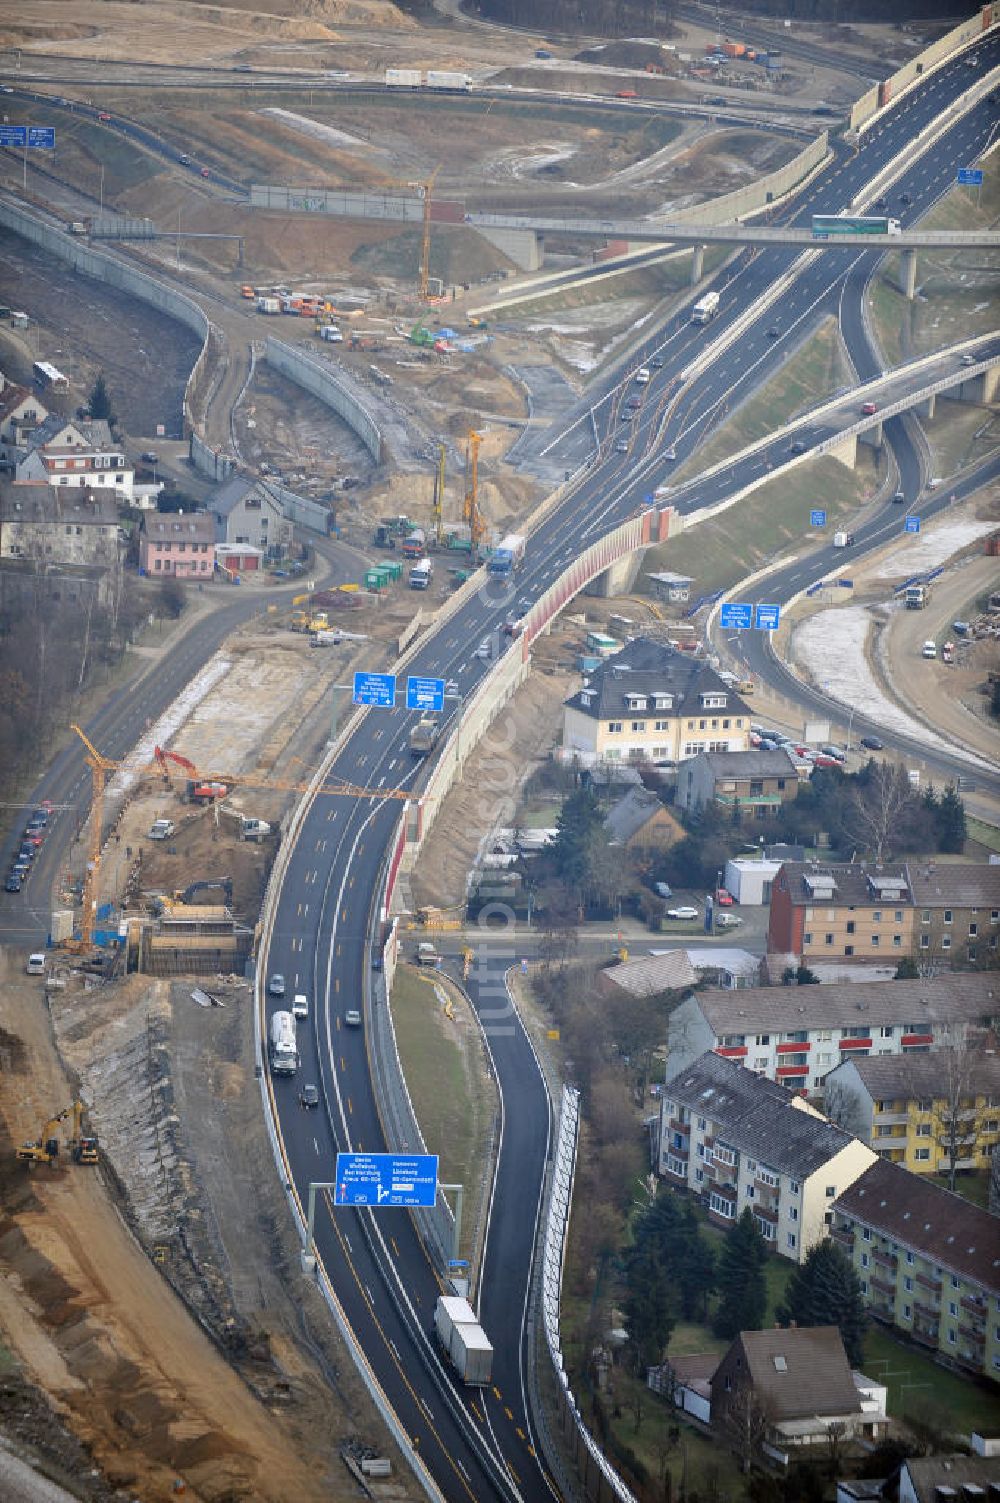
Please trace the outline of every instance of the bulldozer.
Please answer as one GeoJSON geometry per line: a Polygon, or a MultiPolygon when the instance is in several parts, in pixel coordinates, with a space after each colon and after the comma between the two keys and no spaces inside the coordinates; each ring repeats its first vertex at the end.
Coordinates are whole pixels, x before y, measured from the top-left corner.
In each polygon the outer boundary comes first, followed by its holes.
{"type": "Polygon", "coordinates": [[[16,1160],[30,1164],[45,1163],[52,1167],[58,1157],[60,1146],[58,1133],[60,1124],[68,1118],[72,1119],[70,1135],[66,1143],[74,1162],[95,1166],[99,1160],[98,1140],[95,1135],[83,1133],[84,1103],[78,1099],[71,1105],[49,1119],[44,1125],[37,1141],[27,1141],[15,1150],[16,1160]]]}

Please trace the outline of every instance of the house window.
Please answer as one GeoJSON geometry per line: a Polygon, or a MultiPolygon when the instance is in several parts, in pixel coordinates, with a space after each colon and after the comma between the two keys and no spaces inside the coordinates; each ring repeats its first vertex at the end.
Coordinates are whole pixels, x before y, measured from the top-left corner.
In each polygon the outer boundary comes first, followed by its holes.
{"type": "Polygon", "coordinates": [[[914,1156],[916,1161],[923,1162],[929,1161],[930,1157],[930,1149],[922,1147],[915,1150],[914,1156]]]}
{"type": "Polygon", "coordinates": [[[718,1215],[727,1219],[734,1219],[735,1215],[735,1203],[726,1198],[722,1197],[715,1193],[710,1196],[710,1208],[718,1215]]]}
{"type": "Polygon", "coordinates": [[[875,910],[872,914],[872,923],[880,923],[882,916],[881,910],[875,910]]]}
{"type": "Polygon", "coordinates": [[[608,723],[608,734],[618,734],[622,732],[623,728],[623,722],[617,721],[612,721],[608,723]]]}
{"type": "Polygon", "coordinates": [[[766,1046],[770,1044],[770,1034],[760,1034],[762,1035],[757,1035],[755,1041],[758,1046],[766,1046]]]}
{"type": "Polygon", "coordinates": [[[854,920],[849,920],[846,925],[846,932],[849,934],[854,934],[856,930],[856,925],[854,920]]]}
{"type": "Polygon", "coordinates": [[[946,934],[941,936],[941,946],[943,950],[947,950],[951,948],[951,936],[946,934]]]}
{"type": "Polygon", "coordinates": [[[929,1123],[919,1123],[916,1128],[916,1135],[920,1137],[930,1137],[932,1133],[932,1125],[929,1123]]]}
{"type": "Polygon", "coordinates": [[[873,935],[871,938],[871,948],[878,948],[880,943],[880,937],[877,935],[873,935]]]}
{"type": "Polygon", "coordinates": [[[905,1320],[911,1318],[911,1306],[908,1304],[904,1304],[903,1309],[903,1316],[905,1320]]]}
{"type": "Polygon", "coordinates": [[[661,732],[669,730],[670,726],[669,721],[663,720],[658,720],[654,722],[654,730],[661,732]]]}
{"type": "Polygon", "coordinates": [[[792,1232],[788,1232],[786,1238],[786,1245],[791,1250],[795,1250],[797,1243],[797,1238],[796,1234],[792,1232]]]}
{"type": "Polygon", "coordinates": [[[921,934],[920,939],[920,949],[929,949],[930,943],[930,936],[926,934],[921,934]]]}
{"type": "Polygon", "coordinates": [[[945,909],[943,913],[943,922],[950,925],[953,921],[953,912],[949,909],[945,909]]]}
{"type": "Polygon", "coordinates": [[[902,938],[900,934],[894,934],[892,938],[893,948],[900,948],[902,944],[902,938]]]}
{"type": "Polygon", "coordinates": [[[871,1241],[871,1230],[867,1227],[862,1227],[862,1239],[866,1241],[871,1241]]]}
{"type": "Polygon", "coordinates": [[[831,933],[826,933],[824,939],[825,945],[833,947],[834,939],[834,935],[831,933]]]}
{"type": "Polygon", "coordinates": [[[904,1277],[904,1288],[906,1292],[912,1292],[913,1288],[913,1279],[908,1275],[904,1277]]]}
{"type": "Polygon", "coordinates": [[[870,1265],[870,1257],[868,1253],[862,1252],[860,1258],[860,1263],[862,1268],[867,1269],[870,1265]]]}
{"type": "Polygon", "coordinates": [[[793,1222],[797,1222],[798,1218],[798,1211],[797,1207],[791,1207],[789,1210],[789,1219],[793,1222]]]}
{"type": "Polygon", "coordinates": [[[969,938],[976,937],[978,934],[978,924],[972,921],[969,926],[969,938]]]}
{"type": "Polygon", "coordinates": [[[915,1263],[915,1258],[912,1250],[907,1250],[905,1254],[906,1263],[911,1266],[915,1263]]]}
{"type": "Polygon", "coordinates": [[[806,931],[803,936],[803,941],[804,945],[810,945],[813,941],[813,935],[811,931],[806,931]]]}
{"type": "Polygon", "coordinates": [[[880,1036],[885,1039],[891,1039],[894,1035],[895,1030],[893,1025],[883,1026],[880,1030],[880,1036]]]}
{"type": "Polygon", "coordinates": [[[646,721],[633,721],[631,724],[631,729],[633,733],[643,733],[646,729],[646,721]]]}

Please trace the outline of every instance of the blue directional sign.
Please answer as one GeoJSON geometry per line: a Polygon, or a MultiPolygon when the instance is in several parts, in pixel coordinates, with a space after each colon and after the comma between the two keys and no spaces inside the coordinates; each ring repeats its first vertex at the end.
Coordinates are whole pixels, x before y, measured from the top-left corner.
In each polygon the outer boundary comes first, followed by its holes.
{"type": "Polygon", "coordinates": [[[36,148],[55,149],[55,131],[54,127],[28,126],[27,144],[29,148],[36,148]]]}
{"type": "Polygon", "coordinates": [[[23,125],[0,125],[0,147],[25,147],[27,140],[27,128],[23,125]]]}
{"type": "Polygon", "coordinates": [[[406,700],[406,709],[425,711],[441,711],[443,707],[445,683],[443,679],[412,676],[407,677],[406,700]]]}
{"type": "Polygon", "coordinates": [[[353,693],[353,704],[358,705],[371,705],[379,707],[393,708],[395,703],[396,685],[395,675],[390,674],[363,672],[356,672],[354,676],[353,693]]]}
{"type": "Polygon", "coordinates": [[[721,628],[726,629],[748,629],[752,626],[753,608],[750,603],[740,603],[730,602],[721,604],[721,628]]]}
{"type": "Polygon", "coordinates": [[[757,630],[773,631],[778,629],[780,618],[780,604],[758,604],[755,609],[754,624],[757,630]]]}
{"type": "Polygon", "coordinates": [[[335,1201],[337,1205],[356,1206],[433,1207],[437,1196],[438,1154],[362,1153],[337,1153],[335,1201]]]}
{"type": "Polygon", "coordinates": [[[812,509],[810,513],[810,522],[813,527],[822,527],[826,525],[827,517],[826,511],[821,509],[812,509]]]}
{"type": "Polygon", "coordinates": [[[906,516],[904,520],[904,532],[911,534],[918,534],[920,531],[920,518],[916,516],[906,516]]]}
{"type": "Polygon", "coordinates": [[[982,187],[984,179],[984,173],[982,169],[970,168],[958,168],[956,176],[957,185],[982,187]]]}

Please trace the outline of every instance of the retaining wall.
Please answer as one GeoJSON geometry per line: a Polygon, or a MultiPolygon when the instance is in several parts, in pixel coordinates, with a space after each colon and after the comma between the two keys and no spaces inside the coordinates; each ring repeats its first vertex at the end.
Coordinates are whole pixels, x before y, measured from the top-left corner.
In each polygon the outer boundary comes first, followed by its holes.
{"type": "Polygon", "coordinates": [[[350,389],[339,381],[334,371],[311,357],[269,335],[266,342],[265,358],[278,370],[330,407],[352,429],[365,445],[377,465],[383,462],[384,443],[380,429],[371,415],[350,389]]]}
{"type": "Polygon", "coordinates": [[[849,119],[850,126],[856,129],[868,124],[880,110],[889,104],[907,87],[932,68],[1000,22],[1000,0],[995,3],[984,5],[967,21],[954,28],[924,50],[895,73],[862,95],[853,105],[849,119]]]}
{"type": "Polygon", "coordinates": [[[232,473],[235,467],[235,463],[232,457],[219,450],[213,449],[205,443],[192,426],[189,433],[189,456],[194,469],[204,477],[219,483],[227,479],[232,473]]]}
{"type": "Polygon", "coordinates": [[[309,498],[304,497],[268,477],[264,482],[266,488],[279,503],[285,516],[294,523],[326,536],[329,530],[328,522],[331,514],[328,508],[309,498]]]}
{"type": "Polygon", "coordinates": [[[688,224],[721,225],[747,216],[782,198],[803,182],[828,156],[828,132],[823,131],[792,159],[774,172],[733,192],[675,212],[671,210],[668,217],[671,223],[688,224]]]}

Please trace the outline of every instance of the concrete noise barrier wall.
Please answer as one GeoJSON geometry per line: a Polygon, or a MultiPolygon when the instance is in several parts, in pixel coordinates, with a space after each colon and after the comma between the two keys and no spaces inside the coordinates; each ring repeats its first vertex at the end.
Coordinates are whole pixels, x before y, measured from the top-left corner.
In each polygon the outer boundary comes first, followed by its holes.
{"type": "Polygon", "coordinates": [[[850,126],[855,129],[867,124],[905,89],[932,68],[963,48],[1000,22],[1000,0],[995,3],[983,5],[973,16],[935,41],[895,73],[868,91],[855,102],[850,115],[850,126]]]}
{"type": "Polygon", "coordinates": [[[265,358],[278,370],[330,407],[355,433],[365,445],[376,464],[382,463],[384,455],[382,434],[374,419],[350,389],[338,379],[334,371],[310,357],[272,337],[267,337],[265,358]]]}
{"type": "Polygon", "coordinates": [[[721,225],[744,217],[783,197],[797,186],[824,161],[828,153],[828,133],[823,131],[791,160],[771,174],[732,192],[669,214],[671,223],[684,224],[721,225]]]}
{"type": "Polygon", "coordinates": [[[281,507],[284,515],[296,525],[300,525],[326,536],[329,529],[330,510],[311,499],[304,497],[273,480],[269,479],[262,482],[281,507]]]}
{"type": "Polygon", "coordinates": [[[191,400],[205,373],[205,355],[211,327],[208,317],[195,301],[144,272],[127,264],[104,252],[82,244],[78,238],[44,222],[24,209],[10,202],[0,201],[0,224],[51,254],[70,264],[77,273],[91,277],[141,300],[180,322],[193,331],[202,342],[202,349],[188,380],[184,401],[185,424],[192,427],[191,400]]]}
{"type": "Polygon", "coordinates": [[[189,455],[193,466],[197,472],[205,478],[220,483],[230,477],[236,465],[232,457],[218,450],[212,449],[192,428],[189,435],[189,455]]]}
{"type": "Polygon", "coordinates": [[[281,212],[308,213],[362,219],[378,219],[420,223],[423,218],[423,199],[417,195],[379,194],[320,188],[288,188],[275,185],[250,185],[250,208],[277,210],[281,212]]]}

